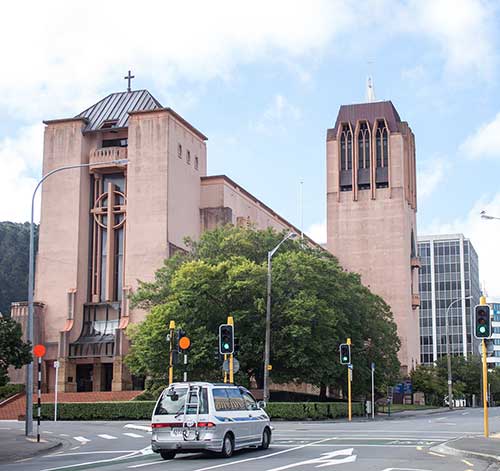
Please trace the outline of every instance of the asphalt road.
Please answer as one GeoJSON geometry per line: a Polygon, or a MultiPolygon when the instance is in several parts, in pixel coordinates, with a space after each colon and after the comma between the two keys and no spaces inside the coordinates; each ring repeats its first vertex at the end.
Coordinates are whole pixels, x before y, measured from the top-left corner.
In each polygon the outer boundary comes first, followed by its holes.
{"type": "MultiPolygon", "coordinates": [[[[499,468],[482,460],[450,456],[434,451],[433,447],[459,437],[473,436],[482,434],[482,412],[479,408],[462,410],[402,419],[348,422],[274,422],[273,443],[268,451],[252,450],[236,452],[230,460],[200,454],[178,455],[174,460],[165,461],[149,450],[149,433],[146,429],[149,424],[145,422],[49,422],[42,424],[43,437],[57,437],[63,439],[63,446],[52,452],[16,462],[0,465],[0,471],[64,471],[102,468],[107,471],[122,470],[141,470],[206,471],[210,470],[233,471],[278,471],[291,469],[306,470],[321,468],[350,471],[491,471],[499,468]]],[[[490,410],[490,433],[500,432],[500,408],[490,410]]],[[[22,423],[10,422],[1,425],[22,428],[22,423]]]]}

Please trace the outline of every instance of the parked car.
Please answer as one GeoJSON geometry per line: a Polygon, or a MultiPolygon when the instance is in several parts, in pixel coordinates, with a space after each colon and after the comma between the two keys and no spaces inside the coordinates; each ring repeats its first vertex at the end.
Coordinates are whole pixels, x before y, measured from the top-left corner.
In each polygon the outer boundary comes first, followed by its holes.
{"type": "Polygon", "coordinates": [[[257,402],[249,391],[244,387],[226,384],[199,382],[190,382],[186,383],[173,383],[164,390],[158,399],[152,415],[152,432],[151,445],[153,451],[160,454],[163,459],[173,459],[177,453],[184,453],[202,451],[215,452],[224,457],[230,457],[235,450],[250,447],[268,448],[271,442],[272,428],[269,417],[265,411],[263,402],[257,402]]]}

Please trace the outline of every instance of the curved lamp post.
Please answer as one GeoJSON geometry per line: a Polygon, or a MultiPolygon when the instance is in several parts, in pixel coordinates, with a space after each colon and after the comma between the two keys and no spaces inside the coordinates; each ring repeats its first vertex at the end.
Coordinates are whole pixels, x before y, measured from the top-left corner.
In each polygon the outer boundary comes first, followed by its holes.
{"type": "Polygon", "coordinates": [[[271,323],[271,265],[272,257],[283,243],[287,240],[296,238],[297,234],[291,231],[275,248],[268,252],[267,288],[267,304],[266,313],[265,336],[264,370],[263,385],[263,398],[266,403],[269,399],[269,373],[270,351],[271,323]]]}
{"type": "MultiPolygon", "coordinates": [[[[449,343],[449,334],[448,325],[449,327],[448,318],[448,314],[451,307],[456,303],[463,300],[461,298],[457,298],[449,304],[446,310],[445,317],[446,346],[447,363],[448,389],[448,395],[449,409],[452,410],[453,408],[453,398],[452,383],[451,360],[449,343]]],[[[473,296],[467,296],[464,300],[470,300],[473,296]]],[[[463,326],[464,329],[467,326],[463,326]]]]}
{"type": "MultiPolygon", "coordinates": [[[[120,159],[104,162],[96,162],[63,166],[57,168],[49,172],[40,179],[35,188],[32,196],[31,207],[30,233],[29,252],[28,306],[27,333],[27,342],[33,344],[33,340],[34,334],[33,329],[34,307],[34,256],[34,204],[37,191],[43,182],[50,176],[58,172],[71,169],[88,167],[96,165],[107,165],[111,164],[124,165],[128,163],[128,159],[120,159]]],[[[25,425],[25,432],[26,436],[30,435],[33,430],[33,362],[27,365],[26,376],[26,402],[25,425]]]]}

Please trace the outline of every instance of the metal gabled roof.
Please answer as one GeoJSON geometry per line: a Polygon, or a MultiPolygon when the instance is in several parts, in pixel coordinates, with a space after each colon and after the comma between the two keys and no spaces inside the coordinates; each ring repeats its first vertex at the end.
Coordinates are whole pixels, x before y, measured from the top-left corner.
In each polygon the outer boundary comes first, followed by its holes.
{"type": "Polygon", "coordinates": [[[124,92],[112,93],[87,109],[75,116],[75,118],[85,118],[88,122],[82,132],[87,132],[99,130],[104,122],[109,121],[117,121],[113,128],[124,128],[128,126],[129,113],[136,111],[147,111],[164,108],[147,90],[136,90],[129,92],[124,92]]]}

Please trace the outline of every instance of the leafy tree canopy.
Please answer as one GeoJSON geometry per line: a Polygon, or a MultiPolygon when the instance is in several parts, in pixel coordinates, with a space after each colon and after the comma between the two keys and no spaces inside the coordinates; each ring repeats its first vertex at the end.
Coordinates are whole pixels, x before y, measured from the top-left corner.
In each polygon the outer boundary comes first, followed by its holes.
{"type": "MultiPolygon", "coordinates": [[[[262,379],[265,323],[267,255],[285,236],[270,229],[261,231],[229,226],[204,233],[199,242],[189,241],[190,252],[169,259],[157,272],[153,282],[142,283],[132,299],[133,304],[149,310],[143,323],[130,326],[127,332],[132,342],[131,351],[126,360],[132,373],[146,375],[164,380],[167,374],[168,354],[167,334],[170,319],[185,330],[193,343],[189,353],[190,377],[198,379],[221,380],[221,364],[213,357],[217,344],[218,327],[230,315],[234,316],[236,336],[240,342],[239,360],[242,367],[235,381],[248,385],[253,378],[261,387],[262,379]]],[[[400,366],[396,355],[400,345],[390,309],[385,302],[362,285],[358,275],[345,272],[334,257],[322,250],[303,246],[300,242],[287,240],[272,259],[272,333],[271,348],[272,380],[276,382],[304,382],[320,386],[331,385],[345,389],[347,375],[345,366],[339,365],[338,345],[351,336],[355,380],[353,384],[355,393],[366,393],[369,389],[371,361],[377,364],[377,385],[381,390],[397,379],[400,366]]]]}
{"type": "MultiPolygon", "coordinates": [[[[7,222],[0,222],[0,312],[5,316],[9,316],[11,303],[17,301],[27,301],[28,277],[29,247],[29,223],[16,223],[5,221],[7,222]]],[[[38,228],[35,226],[35,245],[38,228]]]]}
{"type": "Polygon", "coordinates": [[[8,376],[7,371],[9,366],[13,366],[20,369],[23,365],[30,363],[32,359],[30,344],[22,342],[22,330],[20,324],[9,318],[2,318],[0,320],[0,387],[8,383],[8,376]]]}

